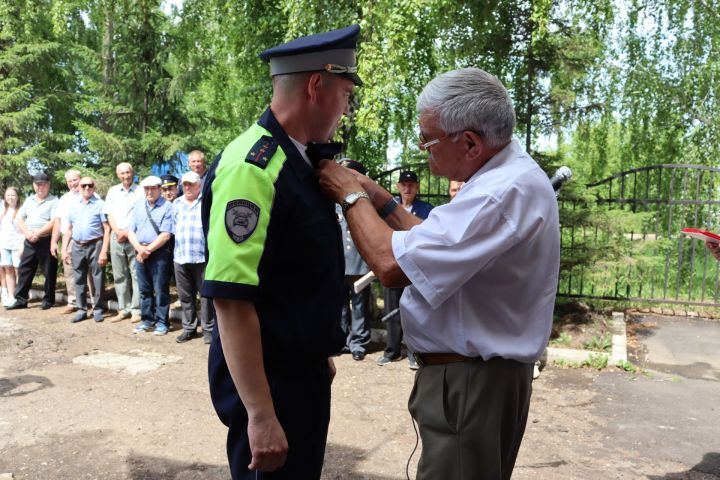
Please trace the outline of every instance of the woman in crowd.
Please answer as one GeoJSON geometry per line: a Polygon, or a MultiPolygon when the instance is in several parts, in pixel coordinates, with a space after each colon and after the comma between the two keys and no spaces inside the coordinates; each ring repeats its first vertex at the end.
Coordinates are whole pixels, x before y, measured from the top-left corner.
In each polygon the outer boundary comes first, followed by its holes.
{"type": "Polygon", "coordinates": [[[0,275],[4,280],[4,286],[2,292],[2,305],[7,306],[12,305],[15,301],[14,296],[17,277],[17,270],[20,260],[21,249],[23,244],[24,238],[21,232],[15,223],[15,219],[19,209],[20,201],[20,195],[18,189],[9,186],[5,191],[0,210],[0,275]]]}

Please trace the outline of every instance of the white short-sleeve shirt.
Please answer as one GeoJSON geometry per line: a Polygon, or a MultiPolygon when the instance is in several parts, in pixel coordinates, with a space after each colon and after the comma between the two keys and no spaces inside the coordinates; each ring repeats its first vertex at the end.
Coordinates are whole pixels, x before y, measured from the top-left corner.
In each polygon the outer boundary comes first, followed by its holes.
{"type": "Polygon", "coordinates": [[[144,189],[140,188],[137,184],[133,184],[126,190],[121,183],[109,188],[106,198],[103,213],[113,215],[113,219],[119,229],[126,229],[135,207],[140,200],[144,199],[144,189]]]}
{"type": "Polygon", "coordinates": [[[406,288],[400,302],[402,324],[406,341],[416,353],[454,353],[487,359],[497,356],[528,363],[536,361],[542,353],[550,333],[559,269],[559,224],[556,198],[546,175],[514,139],[510,144],[488,161],[463,187],[451,203],[433,209],[427,220],[408,231],[394,232],[392,239],[393,253],[399,265],[412,284],[406,288]]]}

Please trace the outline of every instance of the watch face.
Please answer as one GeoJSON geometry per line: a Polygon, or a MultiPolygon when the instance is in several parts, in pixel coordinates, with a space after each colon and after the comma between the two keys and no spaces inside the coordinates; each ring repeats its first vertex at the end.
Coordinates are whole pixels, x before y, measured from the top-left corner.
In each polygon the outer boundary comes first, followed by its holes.
{"type": "Polygon", "coordinates": [[[345,197],[345,201],[350,204],[351,204],[355,203],[358,199],[359,197],[357,193],[350,193],[345,197]]]}

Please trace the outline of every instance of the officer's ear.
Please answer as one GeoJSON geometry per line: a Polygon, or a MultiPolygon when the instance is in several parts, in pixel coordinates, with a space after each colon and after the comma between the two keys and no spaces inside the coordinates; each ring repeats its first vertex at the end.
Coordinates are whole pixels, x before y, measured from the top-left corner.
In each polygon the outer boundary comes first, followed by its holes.
{"type": "Polygon", "coordinates": [[[323,75],[319,72],[314,72],[308,77],[307,88],[307,92],[309,100],[314,103],[318,101],[323,85],[323,75]]]}

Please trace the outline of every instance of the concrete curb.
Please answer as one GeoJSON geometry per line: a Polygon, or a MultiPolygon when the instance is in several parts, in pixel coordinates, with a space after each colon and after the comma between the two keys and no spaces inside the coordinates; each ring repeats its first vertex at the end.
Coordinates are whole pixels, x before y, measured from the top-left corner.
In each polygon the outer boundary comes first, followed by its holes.
{"type": "Polygon", "coordinates": [[[608,362],[608,366],[614,366],[621,362],[627,362],[627,341],[625,323],[625,315],[621,312],[613,312],[611,321],[612,343],[612,348],[610,354],[585,350],[556,348],[552,347],[547,347],[547,354],[548,362],[568,361],[571,362],[582,363],[590,359],[590,355],[597,356],[603,356],[607,358],[608,362]]]}
{"type": "MultiPolygon", "coordinates": [[[[181,321],[182,319],[182,309],[178,307],[173,307],[171,306],[169,314],[170,319],[181,321]]],[[[31,289],[29,292],[29,300],[38,300],[43,298],[45,292],[35,289],[31,289]]],[[[67,295],[56,291],[55,299],[56,305],[63,305],[67,303],[67,295]]],[[[119,306],[117,301],[111,300],[106,302],[106,309],[117,311],[119,306]]]]}

